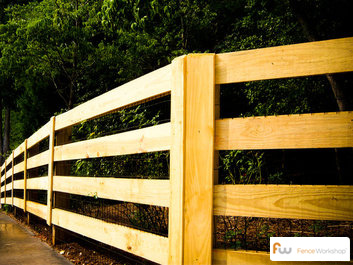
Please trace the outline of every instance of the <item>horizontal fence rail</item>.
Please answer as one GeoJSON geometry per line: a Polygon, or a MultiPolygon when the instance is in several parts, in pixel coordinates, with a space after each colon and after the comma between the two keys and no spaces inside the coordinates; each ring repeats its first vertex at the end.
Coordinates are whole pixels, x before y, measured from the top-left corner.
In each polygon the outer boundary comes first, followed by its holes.
{"type": "Polygon", "coordinates": [[[76,177],[56,176],[53,188],[54,191],[69,193],[79,195],[85,195],[92,193],[101,198],[103,198],[121,201],[126,201],[143,204],[160,206],[169,207],[169,195],[170,193],[169,180],[159,180],[137,179],[127,179],[105,178],[101,177],[97,178],[93,177],[76,177]]]}
{"type": "Polygon", "coordinates": [[[353,148],[353,111],[219,119],[219,96],[221,84],[338,73],[353,71],[353,38],[331,40],[229,53],[189,55],[177,58],[169,65],[143,76],[82,104],[69,111],[54,117],[16,148],[1,167],[1,204],[10,204],[46,220],[48,225],[58,226],[160,264],[269,264],[268,252],[221,249],[213,249],[213,218],[218,215],[229,216],[346,221],[353,221],[353,186],[312,185],[221,185],[217,183],[218,151],[227,150],[303,149],[320,148],[353,148]],[[55,206],[60,200],[56,193],[78,196],[94,197],[105,200],[168,208],[168,237],[72,212],[55,206]],[[129,107],[142,103],[171,94],[171,122],[73,143],[70,140],[72,126],[129,107]],[[158,151],[170,151],[170,179],[149,179],[82,176],[73,176],[65,163],[74,160],[147,153],[158,151]],[[33,201],[30,195],[34,191],[46,192],[46,203],[33,201]],[[47,150],[40,152],[39,144],[48,143],[47,150]],[[38,172],[41,167],[48,168],[42,177],[38,172]]]}
{"type": "Polygon", "coordinates": [[[214,215],[221,215],[275,218],[305,219],[324,220],[336,220],[349,221],[353,220],[353,187],[351,186],[291,185],[252,185],[216,185],[214,191],[214,215]]]}
{"type": "Polygon", "coordinates": [[[325,113],[303,114],[243,118],[227,119],[216,120],[215,150],[243,150],[248,149],[252,150],[261,149],[288,149],[311,148],[336,148],[351,147],[353,142],[353,112],[325,113]]]}
{"type": "Polygon", "coordinates": [[[216,75],[216,84],[222,84],[262,80],[284,78],[347,72],[353,71],[353,37],[339,39],[298,44],[236,52],[220,54],[216,55],[216,63],[215,67],[216,75]]]}

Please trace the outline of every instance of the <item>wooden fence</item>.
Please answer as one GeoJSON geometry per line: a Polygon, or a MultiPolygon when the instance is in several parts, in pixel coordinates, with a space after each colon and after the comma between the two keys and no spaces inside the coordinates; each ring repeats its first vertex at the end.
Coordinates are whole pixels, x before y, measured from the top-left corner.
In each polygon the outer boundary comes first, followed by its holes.
{"type": "Polygon", "coordinates": [[[64,228],[158,263],[171,264],[269,264],[269,253],[263,252],[213,249],[213,215],[334,220],[353,220],[353,186],[251,185],[217,185],[217,158],[219,150],[289,149],[298,148],[334,148],[353,147],[353,112],[322,113],[226,119],[219,119],[219,89],[222,84],[353,71],[353,37],[331,40],[221,54],[193,54],[176,58],[172,64],[141,77],[80,105],[69,111],[54,117],[46,124],[12,152],[1,167],[1,204],[9,204],[45,219],[47,224],[64,228]],[[100,198],[169,207],[169,225],[168,238],[52,207],[53,192],[86,195],[94,190],[100,198]],[[67,169],[55,162],[71,160],[170,150],[170,180],[156,180],[80,177],[63,177],[67,169]],[[164,124],[94,139],[71,143],[67,141],[72,126],[86,120],[95,118],[131,105],[156,98],[171,93],[171,122],[164,124]],[[47,190],[47,206],[26,199],[26,189],[47,190]],[[27,178],[28,170],[48,164],[48,177],[27,178]],[[37,143],[49,137],[49,150],[32,155],[37,143]],[[13,190],[24,190],[24,199],[14,197],[13,190]],[[13,180],[14,175],[23,172],[24,179],[13,180]],[[16,163],[21,155],[23,162],[16,163]]]}

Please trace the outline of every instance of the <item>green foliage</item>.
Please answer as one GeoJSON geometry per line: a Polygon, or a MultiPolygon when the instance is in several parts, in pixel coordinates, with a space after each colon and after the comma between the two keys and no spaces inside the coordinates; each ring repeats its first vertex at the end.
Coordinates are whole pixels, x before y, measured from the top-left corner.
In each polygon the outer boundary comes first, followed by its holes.
{"type": "MultiPolygon", "coordinates": [[[[72,167],[72,174],[80,176],[117,176],[130,177],[164,178],[169,175],[169,152],[154,152],[152,153],[133,155],[127,155],[107,158],[89,159],[80,159],[75,162],[72,167]]],[[[123,110],[92,120],[83,122],[79,125],[74,127],[72,133],[72,139],[75,141],[85,139],[91,139],[104,136],[107,134],[119,133],[128,130],[137,129],[158,124],[160,115],[160,110],[152,111],[147,112],[147,108],[141,108],[141,106],[136,106],[138,107],[123,110]]]]}
{"type": "Polygon", "coordinates": [[[4,204],[2,207],[5,212],[8,213],[12,211],[12,206],[8,204],[4,204]]]}
{"type": "MultiPolygon", "coordinates": [[[[146,73],[168,64],[177,56],[193,52],[226,52],[297,43],[307,41],[289,1],[271,0],[245,0],[227,1],[223,0],[181,1],[152,0],[148,1],[110,0],[92,1],[47,0],[39,1],[18,1],[2,0],[0,6],[0,101],[12,109],[11,147],[15,147],[45,123],[57,110],[66,110],[146,73]]],[[[337,106],[328,82],[322,77],[296,79],[270,80],[221,86],[222,117],[286,114],[337,110],[337,106]]],[[[316,1],[302,0],[300,4],[312,30],[319,39],[323,39],[352,36],[349,0],[328,1],[316,1]]],[[[228,174],[227,181],[231,183],[265,183],[270,182],[283,183],[286,173],[277,168],[270,171],[267,155],[260,152],[231,151],[223,153],[221,169],[228,174]]],[[[105,131],[118,132],[131,127],[139,128],[155,124],[164,115],[136,108],[122,111],[112,117],[83,123],[74,129],[73,140],[95,138],[105,135],[105,131]]],[[[133,165],[137,161],[125,155],[118,161],[106,159],[87,162],[83,160],[76,161],[74,173],[86,175],[99,175],[101,171],[106,175],[129,174],[121,168],[133,165]]],[[[152,163],[142,166],[143,170],[134,172],[139,175],[164,175],[166,170],[165,162],[152,163]]],[[[170,159],[164,152],[141,156],[146,160],[161,161],[170,159]]],[[[351,81],[344,80],[346,86],[350,87],[351,81]]]]}
{"type": "Polygon", "coordinates": [[[262,175],[263,157],[263,153],[255,151],[245,151],[236,150],[225,153],[221,158],[223,168],[226,172],[226,179],[229,183],[236,184],[242,184],[257,183],[261,184],[263,181],[262,175]]]}

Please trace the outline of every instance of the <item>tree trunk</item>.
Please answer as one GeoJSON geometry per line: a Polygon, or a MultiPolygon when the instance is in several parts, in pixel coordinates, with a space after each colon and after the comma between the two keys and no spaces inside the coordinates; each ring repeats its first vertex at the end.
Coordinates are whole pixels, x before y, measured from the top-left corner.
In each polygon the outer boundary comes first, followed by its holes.
{"type": "Polygon", "coordinates": [[[10,146],[9,148],[10,142],[10,108],[11,107],[7,106],[5,108],[5,112],[4,129],[3,147],[3,154],[6,155],[10,150],[10,146]]]}
{"type": "MultiPolygon", "coordinates": [[[[311,26],[304,10],[304,6],[301,0],[289,0],[289,3],[298,21],[302,28],[304,34],[309,41],[315,41],[319,40],[318,36],[311,26]]],[[[348,98],[345,94],[344,88],[343,87],[336,76],[331,74],[326,74],[326,77],[329,82],[337,104],[339,111],[347,111],[352,109],[349,103],[348,98]]],[[[345,170],[346,166],[344,166],[347,158],[352,156],[352,149],[339,149],[335,148],[335,154],[336,166],[338,177],[338,184],[347,184],[344,182],[351,181],[350,179],[346,177],[345,171],[351,172],[349,170],[345,170]]]]}
{"type": "MultiPolygon", "coordinates": [[[[312,28],[305,13],[304,8],[305,8],[301,0],[289,0],[290,5],[301,27],[306,38],[310,41],[315,41],[319,40],[319,38],[312,28]]],[[[351,106],[349,106],[349,103],[343,87],[336,76],[331,74],[326,74],[326,77],[329,82],[337,104],[339,111],[346,111],[351,109],[351,106]]]]}

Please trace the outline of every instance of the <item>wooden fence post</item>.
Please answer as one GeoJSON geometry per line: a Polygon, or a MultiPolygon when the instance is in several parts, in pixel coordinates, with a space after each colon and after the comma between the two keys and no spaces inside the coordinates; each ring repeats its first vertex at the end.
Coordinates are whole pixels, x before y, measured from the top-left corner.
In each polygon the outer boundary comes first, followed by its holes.
{"type": "MultiPolygon", "coordinates": [[[[1,190],[2,176],[2,165],[0,165],[0,188],[1,190]]],[[[0,210],[2,208],[2,204],[1,201],[2,197],[2,193],[0,189],[0,210]]]]}
{"type": "MultiPolygon", "coordinates": [[[[54,153],[53,156],[53,175],[52,186],[55,180],[55,176],[69,176],[71,167],[69,162],[60,162],[60,165],[54,165],[54,153]]],[[[55,145],[61,145],[69,143],[71,137],[72,131],[72,127],[68,127],[63,129],[56,132],[56,142],[53,146],[53,152],[54,152],[55,145]]],[[[54,246],[58,240],[65,242],[71,241],[71,238],[67,232],[52,224],[52,242],[54,246]]],[[[57,204],[63,207],[68,207],[69,203],[68,196],[66,197],[57,198],[54,192],[52,192],[52,207],[57,204]]],[[[54,139],[55,137],[55,122],[54,124],[54,139]]]]}
{"type": "Polygon", "coordinates": [[[7,165],[6,164],[6,160],[5,158],[4,165],[4,178],[5,176],[4,181],[4,204],[6,204],[6,198],[7,200],[6,196],[7,198],[6,194],[7,190],[6,189],[6,180],[7,176],[6,172],[7,174],[6,169],[7,165]]]}
{"type": "Polygon", "coordinates": [[[14,151],[12,151],[12,206],[14,206],[14,151]]]}
{"type": "Polygon", "coordinates": [[[53,183],[54,163],[54,153],[55,133],[55,116],[53,116],[50,121],[49,143],[49,150],[48,179],[47,200],[47,223],[50,227],[51,224],[52,218],[52,207],[53,187],[53,183]]]}
{"type": "Polygon", "coordinates": [[[24,207],[23,209],[25,213],[27,209],[27,201],[26,203],[27,197],[27,139],[25,139],[24,146],[24,187],[23,196],[24,207]]]}
{"type": "Polygon", "coordinates": [[[171,169],[170,173],[171,195],[169,214],[169,264],[212,264],[213,205],[214,165],[214,135],[215,113],[215,77],[214,54],[195,54],[175,59],[172,64],[171,120],[172,132],[172,141],[170,153],[171,159],[171,169]]]}

